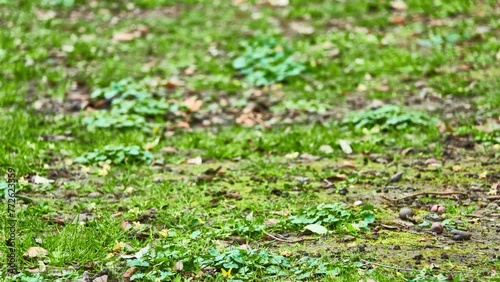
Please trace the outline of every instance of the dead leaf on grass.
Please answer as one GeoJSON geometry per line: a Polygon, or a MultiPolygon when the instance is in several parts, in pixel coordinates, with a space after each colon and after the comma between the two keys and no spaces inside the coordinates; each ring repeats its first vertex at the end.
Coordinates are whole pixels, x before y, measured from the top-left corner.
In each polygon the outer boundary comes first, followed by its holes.
{"type": "Polygon", "coordinates": [[[394,10],[402,11],[406,10],[408,6],[407,5],[404,1],[400,0],[393,0],[395,1],[391,1],[390,4],[391,8],[396,9],[394,10]]]}
{"type": "Polygon", "coordinates": [[[185,100],[184,103],[188,108],[191,112],[195,112],[199,111],[203,102],[200,100],[198,100],[196,96],[192,96],[185,100]]]}
{"type": "Polygon", "coordinates": [[[319,147],[319,151],[320,151],[326,154],[330,154],[333,153],[333,148],[329,145],[322,145],[319,147]]]}
{"type": "Polygon", "coordinates": [[[272,6],[277,7],[284,7],[288,5],[289,5],[289,0],[267,0],[267,3],[272,6]]]}
{"type": "Polygon", "coordinates": [[[137,268],[136,267],[132,267],[126,271],[122,276],[122,277],[124,280],[124,282],[129,282],[131,281],[130,278],[137,270],[137,268]]]}
{"type": "Polygon", "coordinates": [[[23,257],[28,258],[35,258],[44,257],[48,255],[48,251],[45,249],[41,247],[37,246],[33,247],[31,247],[27,249],[27,250],[23,255],[23,257]]]}
{"type": "Polygon", "coordinates": [[[172,147],[166,146],[168,147],[164,147],[160,149],[160,152],[165,153],[176,153],[177,151],[178,150],[174,147],[172,147]]]}
{"type": "Polygon", "coordinates": [[[134,40],[136,37],[134,33],[128,32],[121,32],[119,33],[115,33],[113,36],[113,40],[117,41],[118,42],[128,42],[134,40]]]}
{"type": "Polygon", "coordinates": [[[182,271],[183,269],[183,262],[181,261],[177,261],[174,265],[174,267],[173,267],[175,271],[182,271]]]}
{"type": "Polygon", "coordinates": [[[193,159],[188,159],[186,162],[187,164],[200,165],[202,164],[202,158],[198,156],[199,157],[191,158],[193,159]]]}
{"type": "Polygon", "coordinates": [[[293,22],[291,23],[290,24],[290,28],[294,31],[300,34],[309,35],[313,33],[314,33],[314,29],[312,26],[305,22],[293,22]]]}
{"type": "Polygon", "coordinates": [[[339,144],[343,152],[347,154],[351,154],[353,151],[351,147],[349,142],[345,140],[341,140],[343,139],[339,140],[339,144]]]}

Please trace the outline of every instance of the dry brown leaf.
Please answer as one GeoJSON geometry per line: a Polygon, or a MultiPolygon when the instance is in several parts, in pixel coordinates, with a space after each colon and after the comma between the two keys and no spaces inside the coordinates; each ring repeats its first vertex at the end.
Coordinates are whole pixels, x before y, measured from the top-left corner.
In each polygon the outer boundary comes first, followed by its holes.
{"type": "Polygon", "coordinates": [[[127,32],[123,32],[119,33],[115,33],[113,36],[113,40],[117,41],[118,42],[128,42],[133,40],[136,38],[136,34],[135,33],[127,32]]]}
{"type": "Polygon", "coordinates": [[[201,165],[202,163],[202,158],[198,156],[199,157],[191,158],[193,159],[189,159],[185,162],[188,164],[201,165]]]}
{"type": "Polygon", "coordinates": [[[190,66],[188,67],[183,71],[184,75],[189,75],[187,76],[194,74],[196,71],[196,66],[190,66]]]}
{"type": "Polygon", "coordinates": [[[394,24],[403,25],[405,24],[405,16],[401,15],[393,15],[389,18],[389,22],[394,24]]]}
{"type": "Polygon", "coordinates": [[[190,128],[190,127],[189,123],[188,123],[184,121],[179,121],[177,124],[177,128],[191,129],[190,128]]]}
{"type": "Polygon", "coordinates": [[[390,2],[390,6],[394,9],[400,11],[406,10],[407,9],[407,5],[404,1],[400,0],[395,0],[390,2]]]}
{"type": "Polygon", "coordinates": [[[192,96],[185,100],[184,103],[188,108],[191,112],[196,112],[200,109],[203,102],[200,100],[198,100],[196,96],[192,96]]]}
{"type": "Polygon", "coordinates": [[[349,161],[344,161],[342,165],[342,167],[354,169],[356,169],[356,168],[355,164],[349,161]]]}
{"type": "Polygon", "coordinates": [[[267,3],[272,6],[279,7],[284,7],[288,5],[289,4],[289,0],[267,0],[267,3]]]}
{"type": "Polygon", "coordinates": [[[160,152],[165,153],[176,153],[177,151],[178,150],[174,147],[172,147],[166,146],[168,147],[164,147],[160,149],[160,152]]]}
{"type": "Polygon", "coordinates": [[[123,230],[129,230],[131,228],[131,224],[124,220],[122,220],[121,223],[121,225],[120,225],[123,230]]]}
{"type": "Polygon", "coordinates": [[[36,247],[31,247],[27,249],[27,250],[23,255],[23,257],[28,258],[35,258],[44,257],[48,255],[48,251],[45,249],[41,247],[35,246],[36,247]]]}
{"type": "Polygon", "coordinates": [[[177,78],[172,78],[168,80],[164,83],[164,86],[169,89],[173,89],[184,85],[184,83],[180,80],[177,78]]]}
{"type": "Polygon", "coordinates": [[[294,31],[300,34],[303,34],[308,35],[314,33],[314,28],[310,25],[308,23],[302,22],[294,22],[290,23],[290,28],[294,31]]]}
{"type": "Polygon", "coordinates": [[[130,278],[137,270],[137,268],[136,267],[132,267],[126,271],[122,276],[122,277],[124,280],[124,282],[129,282],[131,281],[130,278]]]}

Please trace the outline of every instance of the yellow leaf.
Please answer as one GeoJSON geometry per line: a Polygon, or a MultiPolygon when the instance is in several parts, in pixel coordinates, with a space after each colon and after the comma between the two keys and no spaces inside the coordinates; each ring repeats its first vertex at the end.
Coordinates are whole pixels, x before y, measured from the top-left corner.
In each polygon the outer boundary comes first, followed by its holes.
{"type": "Polygon", "coordinates": [[[167,237],[168,235],[168,229],[164,229],[160,231],[159,230],[159,235],[163,237],[167,237]]]}
{"type": "Polygon", "coordinates": [[[482,172],[484,173],[479,174],[479,178],[484,179],[485,179],[488,173],[487,171],[482,172]]]}
{"type": "Polygon", "coordinates": [[[221,268],[222,274],[226,279],[230,279],[231,278],[231,274],[232,268],[230,268],[227,272],[225,269],[221,268]]]}

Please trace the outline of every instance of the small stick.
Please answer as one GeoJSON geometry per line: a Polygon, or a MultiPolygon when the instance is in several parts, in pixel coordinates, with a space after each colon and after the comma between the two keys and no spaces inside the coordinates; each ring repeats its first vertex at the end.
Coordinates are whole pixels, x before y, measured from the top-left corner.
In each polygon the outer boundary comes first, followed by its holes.
{"type": "Polygon", "coordinates": [[[414,271],[414,269],[402,268],[395,267],[381,264],[376,263],[364,260],[365,259],[361,259],[360,261],[366,263],[373,265],[374,265],[386,268],[393,269],[400,271],[414,271]]]}
{"type": "Polygon", "coordinates": [[[489,200],[495,200],[500,199],[500,196],[498,195],[496,196],[491,196],[485,197],[489,200]]]}
{"type": "Polygon", "coordinates": [[[292,240],[282,239],[263,230],[263,233],[270,237],[271,238],[277,241],[288,243],[294,243],[301,242],[307,240],[317,240],[317,238],[305,238],[294,240],[292,240]]]}
{"type": "Polygon", "coordinates": [[[412,198],[423,195],[442,195],[440,196],[447,195],[468,195],[468,194],[464,192],[451,191],[449,192],[420,192],[409,195],[401,198],[395,201],[405,200],[404,199],[412,198]]]}

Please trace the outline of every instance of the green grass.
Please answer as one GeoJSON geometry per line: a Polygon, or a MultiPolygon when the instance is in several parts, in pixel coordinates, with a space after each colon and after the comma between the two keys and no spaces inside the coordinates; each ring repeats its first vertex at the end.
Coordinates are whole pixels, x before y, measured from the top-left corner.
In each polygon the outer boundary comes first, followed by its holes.
{"type": "MultiPolygon", "coordinates": [[[[0,165],[3,171],[14,167],[18,181],[16,252],[20,274],[13,281],[77,281],[86,270],[92,276],[107,268],[111,279],[120,279],[126,270],[136,265],[136,281],[212,281],[265,280],[356,281],[371,278],[377,281],[441,281],[450,272],[456,281],[493,280],[499,265],[490,246],[496,244],[494,230],[483,221],[474,221],[465,215],[488,208],[487,196],[493,195],[500,139],[498,122],[500,103],[498,6],[495,1],[408,1],[404,11],[391,8],[391,1],[292,1],[286,8],[250,1],[235,6],[229,1],[184,1],[156,0],[124,1],[44,0],[36,1],[0,1],[0,70],[0,165]],[[437,203],[447,206],[447,217],[465,222],[462,228],[486,230],[475,241],[458,243],[430,235],[420,229],[393,231],[380,226],[393,225],[400,203],[390,205],[380,195],[396,199],[414,191],[443,191],[448,188],[467,192],[471,185],[481,188],[473,200],[424,196],[412,203],[419,217],[428,213],[427,205],[437,203]],[[23,258],[24,251],[36,245],[48,250],[48,257],[23,258]],[[309,234],[302,229],[308,223],[321,224],[329,229],[326,235],[309,234]],[[361,222],[364,208],[371,207],[376,222],[365,227],[361,222]],[[260,42],[256,39],[277,41],[273,44],[243,49],[242,42],[260,42]],[[314,27],[313,34],[302,34],[292,29],[292,23],[314,27]],[[385,185],[397,170],[405,173],[401,183],[385,185]],[[48,184],[35,184],[30,174],[53,180],[48,184]],[[338,141],[348,141],[354,153],[346,155],[338,141]],[[141,258],[129,257],[148,245],[151,249],[141,258]],[[463,138],[476,145],[468,151],[459,144],[463,138]],[[344,208],[332,211],[322,204],[342,203],[344,208]],[[416,264],[413,258],[421,252],[427,260],[416,264]],[[233,65],[243,57],[248,64],[241,68],[233,65]],[[390,19],[394,16],[404,16],[404,25],[390,19]],[[120,42],[116,34],[134,37],[120,42]],[[297,219],[306,214],[308,219],[297,225],[297,219]],[[203,164],[189,164],[201,157],[203,164]],[[119,82],[125,86],[113,92],[119,82]]],[[[1,208],[0,277],[6,277],[8,204],[1,208]]]]}

